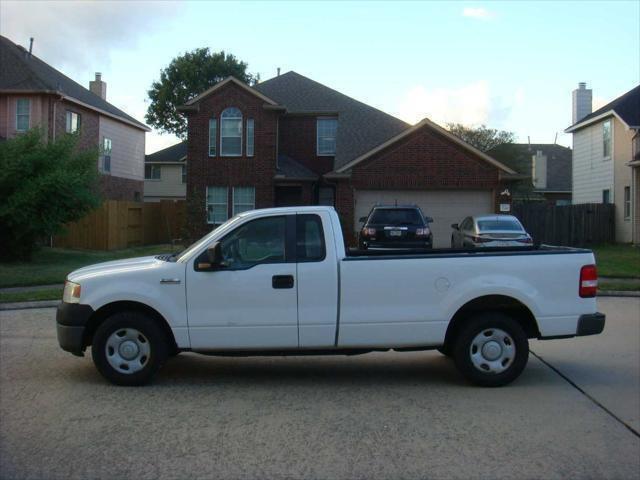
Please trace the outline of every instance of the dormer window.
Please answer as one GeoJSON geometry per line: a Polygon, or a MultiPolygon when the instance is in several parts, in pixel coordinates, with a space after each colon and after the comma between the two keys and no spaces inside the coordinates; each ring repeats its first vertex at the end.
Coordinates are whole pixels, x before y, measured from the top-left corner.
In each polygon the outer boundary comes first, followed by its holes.
{"type": "Polygon", "coordinates": [[[324,118],[317,118],[317,156],[335,156],[336,148],[337,118],[324,117],[324,118]]]}
{"type": "Polygon", "coordinates": [[[224,110],[221,115],[220,138],[220,156],[242,156],[242,114],[240,110],[234,107],[231,107],[224,110]]]}

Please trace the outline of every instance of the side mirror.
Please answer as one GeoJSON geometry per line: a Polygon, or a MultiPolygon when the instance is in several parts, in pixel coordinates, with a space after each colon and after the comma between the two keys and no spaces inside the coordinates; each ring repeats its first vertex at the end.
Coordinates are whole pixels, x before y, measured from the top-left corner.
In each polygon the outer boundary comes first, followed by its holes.
{"type": "Polygon", "coordinates": [[[425,221],[428,223],[433,223],[434,221],[432,217],[425,217],[425,221]]]}
{"type": "Polygon", "coordinates": [[[459,230],[459,224],[457,223],[453,223],[452,225],[451,223],[451,228],[455,230],[459,230]]]}
{"type": "Polygon", "coordinates": [[[367,219],[367,217],[360,217],[359,222],[362,223],[366,223],[367,219]]]}
{"type": "Polygon", "coordinates": [[[209,262],[210,262],[212,267],[218,267],[222,264],[223,260],[220,242],[216,242],[207,249],[207,254],[209,262]]]}

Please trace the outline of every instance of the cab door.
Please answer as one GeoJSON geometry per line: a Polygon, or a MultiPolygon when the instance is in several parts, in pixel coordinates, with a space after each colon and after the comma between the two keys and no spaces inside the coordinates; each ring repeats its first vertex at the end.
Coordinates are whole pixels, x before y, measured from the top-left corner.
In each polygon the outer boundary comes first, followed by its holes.
{"type": "Polygon", "coordinates": [[[220,242],[223,260],[222,265],[206,268],[208,260],[206,250],[187,267],[187,303],[189,330],[192,350],[204,350],[298,348],[297,285],[295,255],[295,215],[276,215],[249,220],[227,234],[220,242]]]}

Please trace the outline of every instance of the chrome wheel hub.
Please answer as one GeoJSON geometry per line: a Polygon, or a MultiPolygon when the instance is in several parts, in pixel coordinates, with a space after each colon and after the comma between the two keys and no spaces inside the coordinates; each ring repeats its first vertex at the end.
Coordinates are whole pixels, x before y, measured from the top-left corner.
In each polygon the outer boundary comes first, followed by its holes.
{"type": "Polygon", "coordinates": [[[113,369],[121,373],[128,374],[133,374],[143,369],[149,361],[151,348],[148,339],[138,330],[131,328],[118,329],[110,335],[106,342],[105,351],[107,360],[113,369]]]}
{"type": "Polygon", "coordinates": [[[511,336],[506,332],[500,329],[494,328],[484,330],[476,335],[472,341],[469,352],[471,361],[475,368],[485,373],[499,374],[508,369],[514,361],[516,352],[515,344],[511,336]]]}

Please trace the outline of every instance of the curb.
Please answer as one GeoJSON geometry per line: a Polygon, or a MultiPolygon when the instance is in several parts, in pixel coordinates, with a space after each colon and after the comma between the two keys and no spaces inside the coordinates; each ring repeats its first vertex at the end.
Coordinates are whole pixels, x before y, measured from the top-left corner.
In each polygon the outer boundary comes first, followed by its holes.
{"type": "Polygon", "coordinates": [[[640,297],[640,291],[600,291],[600,289],[597,293],[597,297],[640,297]]]}
{"type": "Polygon", "coordinates": [[[56,307],[62,302],[59,300],[46,300],[44,301],[18,302],[2,303],[0,305],[0,311],[20,310],[25,309],[50,308],[56,307]]]}

